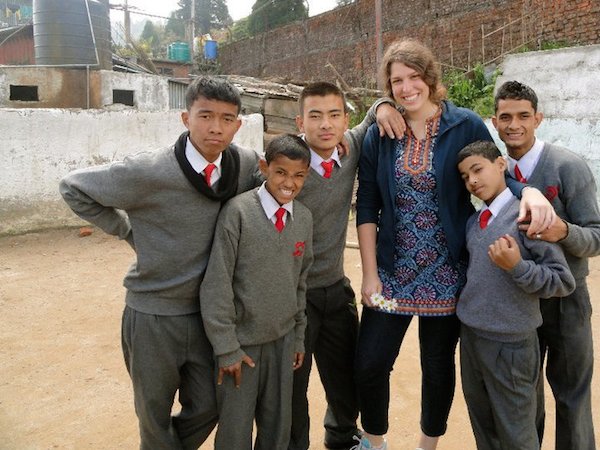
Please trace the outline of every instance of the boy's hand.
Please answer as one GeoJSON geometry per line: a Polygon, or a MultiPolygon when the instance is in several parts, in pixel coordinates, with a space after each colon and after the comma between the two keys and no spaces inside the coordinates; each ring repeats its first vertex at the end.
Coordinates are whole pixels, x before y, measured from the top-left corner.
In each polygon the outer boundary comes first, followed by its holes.
{"type": "Polygon", "coordinates": [[[374,306],[371,300],[372,294],[380,294],[382,290],[382,284],[377,274],[371,277],[363,275],[363,279],[361,289],[361,296],[362,304],[369,307],[373,307],[374,306]]]}
{"type": "Polygon", "coordinates": [[[297,370],[298,369],[302,366],[305,354],[304,353],[296,352],[294,355],[293,370],[297,370]]]}
{"type": "Polygon", "coordinates": [[[537,189],[532,187],[528,187],[522,190],[522,198],[520,204],[519,216],[516,221],[520,223],[519,230],[526,231],[528,238],[533,238],[537,234],[541,233],[552,225],[556,217],[555,211],[550,203],[542,193],[537,189]]]}
{"type": "Polygon", "coordinates": [[[568,227],[565,221],[564,221],[558,217],[551,225],[551,226],[541,233],[537,233],[532,237],[538,240],[542,240],[555,243],[567,237],[568,233],[568,227]]]}
{"type": "Polygon", "coordinates": [[[514,237],[506,234],[489,246],[488,254],[490,258],[496,265],[504,270],[511,270],[521,261],[521,256],[519,247],[514,237]]]}
{"type": "Polygon", "coordinates": [[[253,368],[255,367],[255,363],[253,361],[248,355],[244,355],[241,361],[229,366],[219,368],[218,376],[217,381],[217,385],[221,385],[223,382],[224,375],[230,375],[234,377],[235,387],[238,388],[240,387],[242,379],[242,364],[244,363],[253,368]]]}
{"type": "Polygon", "coordinates": [[[382,137],[387,134],[392,140],[397,137],[400,138],[404,133],[406,129],[406,124],[404,118],[397,109],[388,103],[382,103],[377,107],[376,114],[376,122],[378,126],[381,138],[382,137]]]}
{"type": "Polygon", "coordinates": [[[337,148],[338,150],[338,154],[340,158],[346,155],[350,155],[350,148],[349,143],[344,135],[342,138],[342,140],[338,143],[337,148]]]}

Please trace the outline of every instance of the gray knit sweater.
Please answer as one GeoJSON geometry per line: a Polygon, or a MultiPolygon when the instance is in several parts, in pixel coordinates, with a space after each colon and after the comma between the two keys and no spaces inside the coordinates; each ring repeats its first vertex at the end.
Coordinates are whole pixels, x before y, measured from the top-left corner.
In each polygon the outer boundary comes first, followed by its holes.
{"type": "Polygon", "coordinates": [[[598,206],[596,185],[593,174],[586,163],[581,157],[565,148],[545,143],[543,151],[535,168],[527,183],[537,188],[548,197],[557,214],[568,224],[568,234],[566,238],[559,242],[563,249],[572,274],[578,282],[583,281],[589,272],[588,263],[588,257],[600,255],[600,211],[598,206]]]}
{"type": "Polygon", "coordinates": [[[575,281],[569,270],[563,253],[558,245],[542,241],[528,239],[524,233],[518,231],[516,220],[519,212],[519,201],[514,198],[502,208],[497,217],[483,230],[478,226],[478,214],[474,214],[467,223],[466,243],[469,254],[469,263],[467,273],[467,281],[457,305],[457,315],[462,323],[470,327],[478,334],[485,338],[506,342],[522,340],[537,328],[542,322],[538,299],[559,296],[566,296],[575,289],[575,281]],[[504,234],[510,234],[517,240],[521,253],[522,260],[510,271],[506,271],[495,265],[488,256],[488,247],[504,234]]]}
{"type": "Polygon", "coordinates": [[[281,234],[276,230],[272,221],[267,218],[256,189],[238,196],[228,202],[220,215],[208,267],[200,291],[201,307],[206,333],[218,358],[219,367],[225,367],[240,361],[244,353],[240,346],[257,345],[276,340],[295,328],[296,352],[304,352],[306,277],[313,259],[312,242],[312,217],[310,211],[296,200],[293,205],[293,220],[288,219],[281,234]]]}
{"type": "MultiPolygon", "coordinates": [[[[77,170],[64,177],[60,184],[60,191],[64,199],[76,214],[108,233],[127,240],[135,250],[137,258],[130,268],[123,283],[127,289],[126,302],[131,308],[144,313],[162,315],[182,315],[200,311],[198,295],[200,282],[206,267],[221,203],[207,198],[196,190],[184,175],[176,159],[173,146],[153,152],[145,152],[126,157],[123,161],[106,165],[77,170]]],[[[240,171],[238,179],[238,193],[252,188],[258,184],[256,168],[258,158],[254,151],[239,149],[240,159],[240,171]]]]}
{"type": "Polygon", "coordinates": [[[350,146],[349,154],[342,157],[341,166],[336,168],[329,179],[323,177],[311,168],[311,175],[307,178],[302,190],[297,197],[312,213],[314,225],[313,243],[315,260],[309,272],[307,283],[309,288],[318,288],[330,286],[344,277],[343,257],[345,246],[348,221],[356,172],[362,146],[362,142],[368,128],[376,119],[375,112],[377,107],[388,99],[380,99],[370,108],[361,124],[346,132],[345,136],[350,146]]]}

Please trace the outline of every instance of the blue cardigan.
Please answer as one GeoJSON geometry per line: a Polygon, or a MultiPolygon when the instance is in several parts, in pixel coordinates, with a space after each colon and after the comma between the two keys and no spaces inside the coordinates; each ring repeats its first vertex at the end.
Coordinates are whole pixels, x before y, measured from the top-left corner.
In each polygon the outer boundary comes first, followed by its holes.
{"type": "MultiPolygon", "coordinates": [[[[433,164],[435,171],[440,220],[446,235],[450,257],[454,263],[461,261],[466,262],[465,242],[466,222],[474,210],[467,190],[457,168],[457,153],[468,144],[480,140],[492,141],[491,135],[481,118],[468,109],[457,107],[448,101],[444,101],[440,124],[433,153],[433,164]]],[[[394,176],[395,154],[394,148],[396,141],[386,137],[381,138],[376,124],[370,127],[364,140],[358,173],[359,185],[357,196],[357,226],[366,223],[374,223],[378,225],[377,242],[377,265],[388,271],[393,271],[395,243],[395,211],[396,181],[394,176]]]]}

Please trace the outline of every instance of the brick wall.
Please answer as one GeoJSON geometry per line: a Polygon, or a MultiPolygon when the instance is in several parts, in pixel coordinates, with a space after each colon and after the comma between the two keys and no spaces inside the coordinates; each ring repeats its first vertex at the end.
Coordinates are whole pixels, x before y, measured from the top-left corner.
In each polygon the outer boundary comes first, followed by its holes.
{"type": "MultiPolygon", "coordinates": [[[[504,50],[509,50],[526,41],[531,49],[536,47],[539,40],[550,41],[565,40],[572,43],[591,44],[600,42],[600,2],[596,0],[417,0],[411,1],[383,0],[383,37],[385,45],[400,37],[416,37],[431,47],[442,64],[465,68],[477,62],[494,60],[504,50]],[[504,30],[489,34],[512,22],[504,30]],[[482,33],[486,36],[482,43],[482,33]]],[[[376,81],[375,0],[359,0],[354,4],[288,25],[256,37],[221,46],[219,59],[225,73],[264,77],[283,77],[294,80],[334,79],[332,65],[350,85],[373,87],[376,81]]]]}

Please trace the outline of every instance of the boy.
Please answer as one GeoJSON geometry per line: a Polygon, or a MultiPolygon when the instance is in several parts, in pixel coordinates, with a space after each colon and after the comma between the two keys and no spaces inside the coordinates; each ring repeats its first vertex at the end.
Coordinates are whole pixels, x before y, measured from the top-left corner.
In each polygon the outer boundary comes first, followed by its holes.
{"type": "Polygon", "coordinates": [[[252,449],[253,422],[256,417],[257,434],[255,449],[285,449],[289,442],[292,414],[291,407],[293,371],[302,365],[304,353],[306,275],[312,262],[312,217],[310,211],[295,199],[309,173],[310,153],[302,138],[291,135],[281,135],[272,140],[265,151],[265,160],[260,160],[260,168],[266,180],[261,187],[234,198],[224,207],[218,221],[215,239],[200,295],[203,322],[218,361],[217,396],[220,419],[215,442],[215,450],[252,449]]]}
{"type": "Polygon", "coordinates": [[[241,149],[230,143],[242,123],[238,117],[241,105],[239,93],[230,83],[216,78],[198,78],[189,86],[186,96],[187,110],[182,113],[182,120],[188,131],[182,134],[173,146],[153,152],[139,153],[112,164],[78,170],[66,176],[60,183],[61,194],[76,214],[107,232],[126,240],[135,250],[137,259],[125,277],[126,305],[123,315],[122,340],[125,362],[133,384],[135,408],[139,420],[141,449],[195,449],[207,438],[217,421],[212,351],[201,324],[198,290],[208,259],[217,218],[222,202],[257,185],[256,165],[258,158],[254,152],[241,149]],[[171,418],[175,392],[179,390],[180,414],[171,418]]]}
{"type": "MultiPolygon", "coordinates": [[[[563,249],[571,271],[576,281],[576,290],[569,296],[540,301],[543,324],[538,330],[542,358],[541,371],[543,367],[543,358],[547,355],[546,375],[556,401],[556,450],[591,450],[596,449],[591,409],[591,386],[593,366],[593,348],[591,324],[591,305],[586,279],[589,272],[587,258],[600,255],[600,211],[598,207],[596,185],[593,174],[583,159],[569,150],[537,139],[534,132],[544,117],[537,109],[538,98],[531,88],[516,81],[508,81],[498,89],[495,99],[495,115],[492,119],[500,138],[507,145],[509,172],[545,193],[559,217],[548,229],[536,235],[537,239],[558,243],[563,249]]],[[[543,436],[545,414],[544,409],[543,377],[540,377],[538,388],[538,410],[537,425],[540,442],[543,436]]]]}
{"type": "Polygon", "coordinates": [[[305,86],[299,97],[299,112],[296,123],[311,151],[311,174],[298,198],[312,213],[314,225],[314,262],[308,274],[306,299],[307,327],[305,346],[306,352],[303,366],[294,373],[293,420],[289,450],[307,450],[309,446],[309,420],[307,393],[313,353],[316,361],[328,404],[325,420],[325,447],[333,449],[347,449],[355,445],[354,436],[359,434],[356,424],[358,409],[353,373],[355,345],[358,331],[358,319],[354,292],[344,273],[343,263],[347,226],[357,166],[363,138],[370,124],[375,121],[375,110],[379,114],[384,111],[402,120],[401,115],[391,106],[379,101],[374,104],[361,124],[347,132],[349,117],[343,92],[331,83],[317,82],[305,86]],[[349,154],[340,156],[337,146],[344,136],[348,142],[349,154]]]}
{"type": "Polygon", "coordinates": [[[536,240],[530,240],[517,229],[516,221],[519,211],[519,203],[507,187],[505,179],[506,162],[493,142],[478,141],[463,148],[457,157],[459,171],[469,192],[485,202],[481,212],[473,214],[467,223],[466,245],[469,252],[467,280],[457,305],[457,315],[462,323],[460,341],[462,385],[478,449],[540,449],[535,426],[536,404],[536,385],[539,373],[540,354],[536,329],[542,322],[537,299],[568,295],[576,285],[560,248],[556,245],[536,240]]]}

